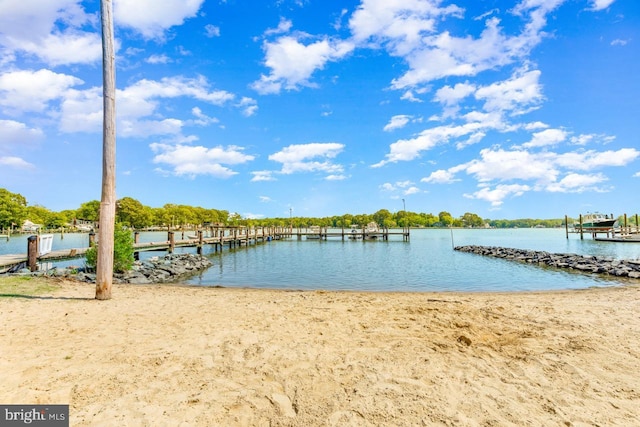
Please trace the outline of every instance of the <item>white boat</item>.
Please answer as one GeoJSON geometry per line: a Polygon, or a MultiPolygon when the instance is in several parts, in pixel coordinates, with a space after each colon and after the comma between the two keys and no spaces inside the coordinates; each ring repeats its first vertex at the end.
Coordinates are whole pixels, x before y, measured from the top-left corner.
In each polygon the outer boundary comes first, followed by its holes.
{"type": "Polygon", "coordinates": [[[366,239],[376,239],[379,237],[378,234],[380,231],[379,227],[377,223],[372,221],[372,222],[368,223],[364,231],[365,240],[366,239]]]}
{"type": "Polygon", "coordinates": [[[611,228],[616,227],[618,222],[617,219],[613,218],[613,213],[610,217],[607,215],[596,212],[594,213],[589,213],[582,215],[582,225],[579,221],[574,223],[574,228],[578,229],[581,227],[586,230],[592,229],[603,228],[611,228]]]}
{"type": "Polygon", "coordinates": [[[321,229],[320,226],[310,226],[309,229],[307,236],[306,234],[306,239],[320,239],[320,233],[321,229]]]}
{"type": "Polygon", "coordinates": [[[351,234],[349,235],[349,239],[355,240],[360,239],[362,239],[362,235],[361,231],[358,227],[357,225],[352,225],[351,228],[351,234]]]}

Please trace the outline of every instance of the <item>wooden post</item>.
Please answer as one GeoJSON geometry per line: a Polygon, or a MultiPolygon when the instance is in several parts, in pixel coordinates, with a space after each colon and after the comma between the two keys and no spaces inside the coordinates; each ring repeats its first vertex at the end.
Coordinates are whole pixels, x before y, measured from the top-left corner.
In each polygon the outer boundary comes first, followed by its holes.
{"type": "Polygon", "coordinates": [[[37,271],[38,246],[38,236],[33,235],[28,237],[28,245],[27,252],[28,262],[28,266],[31,272],[37,271]]]}
{"type": "MultiPolygon", "coordinates": [[[[137,231],[135,231],[134,234],[134,244],[138,244],[140,239],[140,233],[137,231]]],[[[140,257],[140,252],[138,251],[134,251],[134,259],[135,261],[139,261],[140,257]]]]}
{"type": "Polygon", "coordinates": [[[169,247],[168,252],[172,254],[175,248],[175,242],[174,231],[170,231],[168,234],[169,243],[169,247]]]}
{"type": "Polygon", "coordinates": [[[115,154],[116,142],[115,131],[116,122],[115,99],[116,90],[115,83],[115,59],[112,10],[112,0],[100,0],[102,30],[103,64],[103,141],[102,192],[99,221],[99,234],[95,298],[99,300],[107,300],[111,298],[111,290],[113,278],[114,235],[115,223],[116,196],[115,189],[115,154]]]}
{"type": "Polygon", "coordinates": [[[580,235],[580,239],[582,240],[584,239],[583,232],[583,218],[581,213],[579,216],[579,223],[580,235]]]}
{"type": "Polygon", "coordinates": [[[203,232],[202,230],[198,230],[198,240],[199,242],[197,248],[197,253],[198,255],[202,255],[203,247],[203,232]]]}
{"type": "Polygon", "coordinates": [[[570,238],[569,237],[569,232],[568,221],[568,217],[569,216],[565,215],[565,227],[566,239],[570,238]]]}

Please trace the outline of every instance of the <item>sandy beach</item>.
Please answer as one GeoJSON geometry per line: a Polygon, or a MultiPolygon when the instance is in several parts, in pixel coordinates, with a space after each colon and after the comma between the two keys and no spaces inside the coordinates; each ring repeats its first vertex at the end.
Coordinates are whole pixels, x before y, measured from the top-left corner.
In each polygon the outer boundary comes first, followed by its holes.
{"type": "Polygon", "coordinates": [[[236,289],[159,286],[114,285],[111,301],[95,301],[93,285],[61,280],[51,290],[33,297],[19,294],[0,298],[0,404],[69,404],[71,426],[549,426],[640,426],[640,286],[534,293],[378,293],[236,289]]]}

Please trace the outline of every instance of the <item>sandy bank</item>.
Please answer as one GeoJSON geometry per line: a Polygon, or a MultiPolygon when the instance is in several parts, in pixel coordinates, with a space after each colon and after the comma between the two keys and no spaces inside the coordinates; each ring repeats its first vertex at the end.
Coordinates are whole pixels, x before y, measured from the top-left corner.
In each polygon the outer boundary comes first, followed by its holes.
{"type": "Polygon", "coordinates": [[[127,285],[115,285],[112,301],[95,301],[93,286],[64,281],[58,289],[36,298],[0,297],[0,403],[70,403],[71,425],[90,426],[136,425],[327,426],[401,426],[414,425],[523,426],[621,426],[638,425],[640,413],[640,286],[559,292],[500,294],[310,292],[127,285]]]}

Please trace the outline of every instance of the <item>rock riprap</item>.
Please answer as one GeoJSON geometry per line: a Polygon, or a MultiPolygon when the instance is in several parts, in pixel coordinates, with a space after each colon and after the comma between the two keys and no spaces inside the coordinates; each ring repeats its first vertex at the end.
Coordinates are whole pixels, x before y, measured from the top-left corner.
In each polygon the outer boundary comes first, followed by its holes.
{"type": "Polygon", "coordinates": [[[458,246],[453,249],[457,251],[465,252],[526,263],[563,269],[569,269],[576,270],[587,273],[594,273],[619,277],[627,277],[636,279],[640,278],[640,260],[621,260],[605,257],[573,254],[557,253],[491,246],[468,245],[466,246],[458,246]]]}
{"type": "MultiPolygon", "coordinates": [[[[124,273],[114,273],[113,279],[115,283],[147,284],[160,283],[174,283],[198,274],[212,265],[211,261],[204,256],[193,254],[168,254],[161,257],[153,257],[149,259],[135,262],[131,270],[124,273]]],[[[73,278],[80,281],[95,282],[96,275],[81,268],[68,267],[64,268],[55,268],[45,271],[30,272],[27,268],[14,274],[21,275],[41,275],[73,278]]]]}

